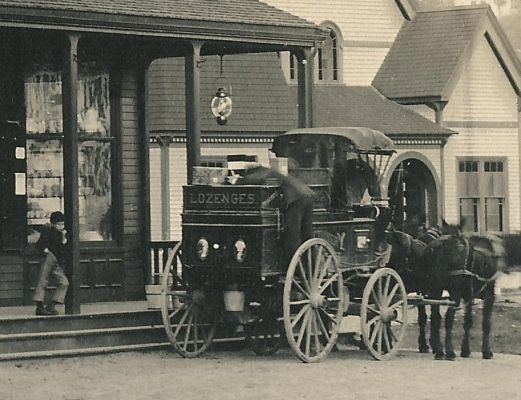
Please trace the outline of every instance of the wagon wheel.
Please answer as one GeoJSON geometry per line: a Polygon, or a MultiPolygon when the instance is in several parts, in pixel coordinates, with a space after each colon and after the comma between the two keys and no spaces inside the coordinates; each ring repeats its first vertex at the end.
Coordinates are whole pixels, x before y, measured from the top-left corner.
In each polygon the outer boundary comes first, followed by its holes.
{"type": "Polygon", "coordinates": [[[161,304],[162,317],[167,336],[177,352],[184,357],[193,358],[203,353],[210,346],[216,330],[217,314],[209,305],[210,304],[203,291],[192,287],[183,279],[183,272],[184,268],[181,243],[178,243],[170,254],[162,275],[161,304]]]}
{"type": "Polygon", "coordinates": [[[389,268],[381,268],[372,274],[364,289],[360,316],[362,335],[365,345],[373,357],[378,360],[387,360],[396,354],[404,338],[407,324],[407,293],[401,278],[397,272],[389,268]]]}
{"type": "Polygon", "coordinates": [[[290,262],[285,281],[283,297],[283,313],[286,335],[290,346],[301,360],[305,362],[314,362],[319,361],[329,353],[335,344],[343,315],[344,309],[344,294],[342,273],[337,263],[335,252],[331,245],[323,239],[315,238],[307,241],[298,248],[290,262]]]}
{"type": "Polygon", "coordinates": [[[259,356],[265,356],[275,354],[280,348],[283,342],[281,325],[276,318],[261,318],[256,321],[248,325],[248,340],[250,348],[259,356]]]}

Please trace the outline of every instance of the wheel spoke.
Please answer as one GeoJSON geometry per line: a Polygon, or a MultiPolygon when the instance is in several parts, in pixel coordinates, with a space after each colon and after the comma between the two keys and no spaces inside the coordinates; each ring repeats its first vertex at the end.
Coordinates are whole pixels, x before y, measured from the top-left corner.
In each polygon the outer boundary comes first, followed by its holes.
{"type": "Polygon", "coordinates": [[[311,329],[312,321],[311,312],[309,312],[310,317],[308,320],[306,328],[306,334],[305,353],[308,357],[310,353],[311,335],[311,329]]]}
{"type": "Polygon", "coordinates": [[[313,273],[312,254],[312,247],[307,250],[307,258],[309,277],[309,283],[311,288],[313,289],[313,279],[314,275],[313,273]]]}
{"type": "Polygon", "coordinates": [[[320,308],[318,310],[322,311],[325,316],[327,316],[327,317],[332,323],[336,324],[337,322],[334,317],[327,313],[324,309],[320,308]]]}
{"type": "Polygon", "coordinates": [[[372,331],[370,333],[369,341],[370,341],[373,347],[374,347],[374,342],[376,338],[379,329],[380,323],[381,325],[381,320],[378,320],[372,331]]]}
{"type": "Polygon", "coordinates": [[[186,319],[190,314],[191,316],[192,306],[191,304],[185,311],[183,315],[177,325],[174,334],[174,335],[177,339],[177,336],[182,328],[183,325],[186,319]]]}
{"type": "Polygon", "coordinates": [[[294,328],[299,321],[306,312],[310,307],[309,305],[305,305],[305,306],[301,308],[301,309],[295,317],[291,323],[292,328],[294,328]]]}
{"type": "Polygon", "coordinates": [[[397,282],[393,287],[391,291],[387,297],[387,305],[389,305],[394,297],[396,293],[396,292],[399,288],[399,284],[397,282]]]}
{"type": "Polygon", "coordinates": [[[310,315],[309,308],[306,313],[299,331],[297,342],[297,347],[300,348],[301,343],[304,336],[305,331],[309,320],[310,315]]]}
{"type": "Polygon", "coordinates": [[[332,259],[333,261],[333,256],[331,255],[329,255],[326,260],[321,271],[317,280],[317,285],[320,285],[326,274],[329,269],[329,264],[330,266],[332,259]]]}
{"type": "Polygon", "coordinates": [[[312,313],[314,314],[312,318],[312,326],[315,339],[315,346],[316,352],[317,354],[321,352],[321,347],[319,339],[319,333],[318,326],[316,318],[316,313],[312,313]]]}
{"type": "Polygon", "coordinates": [[[194,314],[194,351],[197,352],[198,348],[198,320],[199,320],[198,316],[198,312],[197,312],[195,313],[194,314]]]}
{"type": "Polygon", "coordinates": [[[367,322],[367,324],[369,327],[374,324],[381,319],[380,315],[378,315],[376,316],[367,322]]]}
{"type": "Polygon", "coordinates": [[[337,280],[339,275],[340,274],[336,273],[330,277],[323,286],[319,287],[319,294],[322,294],[326,288],[336,280],[337,280]]]}
{"type": "Polygon", "coordinates": [[[381,312],[378,308],[377,310],[373,305],[367,305],[367,309],[372,312],[379,315],[381,314],[381,312]]]}
{"type": "Polygon", "coordinates": [[[310,294],[307,292],[306,291],[294,277],[292,281],[294,283],[301,292],[303,294],[308,298],[310,297],[310,294]]]}
{"type": "Polygon", "coordinates": [[[316,287],[318,287],[319,282],[318,278],[320,270],[321,261],[322,257],[322,246],[315,246],[318,247],[318,251],[316,256],[315,259],[315,264],[314,262],[315,270],[313,276],[313,280],[312,284],[316,287]]]}
{"type": "Polygon", "coordinates": [[[371,293],[375,301],[376,306],[380,309],[382,308],[382,306],[380,300],[380,299],[375,292],[374,287],[371,289],[371,293]]]}
{"type": "Polygon", "coordinates": [[[386,278],[385,284],[383,289],[382,296],[384,303],[385,307],[386,306],[390,303],[389,302],[387,294],[389,290],[390,281],[391,279],[391,275],[388,275],[386,278]]]}
{"type": "Polygon", "coordinates": [[[320,313],[318,310],[314,310],[316,317],[319,322],[319,326],[322,333],[327,339],[328,343],[330,340],[330,338],[329,333],[320,315],[320,313]]]}
{"type": "Polygon", "coordinates": [[[309,302],[311,301],[307,299],[305,300],[298,300],[290,302],[290,305],[303,305],[311,303],[309,302]]]}
{"type": "Polygon", "coordinates": [[[377,280],[377,291],[378,299],[380,299],[380,301],[383,297],[382,280],[381,278],[377,280]]]}
{"type": "Polygon", "coordinates": [[[385,330],[383,333],[384,340],[387,352],[389,352],[392,348],[391,343],[389,339],[389,331],[393,332],[392,331],[389,325],[385,324],[384,326],[385,330]]]}
{"type": "Polygon", "coordinates": [[[382,340],[384,324],[380,322],[379,326],[377,338],[377,351],[380,353],[382,353],[382,340]]]}
{"type": "Polygon", "coordinates": [[[307,279],[306,273],[305,273],[303,265],[301,260],[299,260],[298,263],[299,270],[302,276],[303,282],[306,289],[308,293],[311,293],[311,289],[309,283],[307,279]]]}
{"type": "Polygon", "coordinates": [[[393,341],[396,342],[398,342],[398,340],[395,335],[394,331],[390,328],[389,330],[393,341]]]}
{"type": "Polygon", "coordinates": [[[184,340],[184,345],[183,347],[185,352],[188,346],[188,342],[191,331],[191,329],[193,321],[193,316],[194,312],[192,310],[192,312],[189,319],[187,323],[185,335],[184,340]]]}
{"type": "Polygon", "coordinates": [[[404,305],[404,300],[399,300],[399,301],[389,307],[392,311],[396,310],[404,305]]]}

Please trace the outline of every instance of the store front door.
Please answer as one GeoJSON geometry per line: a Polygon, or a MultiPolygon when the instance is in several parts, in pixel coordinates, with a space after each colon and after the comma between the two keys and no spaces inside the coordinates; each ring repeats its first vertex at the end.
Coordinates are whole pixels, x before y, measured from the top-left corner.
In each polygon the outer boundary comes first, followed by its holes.
{"type": "Polygon", "coordinates": [[[17,66],[8,56],[1,56],[0,61],[0,251],[24,248],[26,241],[26,208],[27,200],[26,177],[26,159],[24,117],[24,87],[22,77],[17,66]]]}

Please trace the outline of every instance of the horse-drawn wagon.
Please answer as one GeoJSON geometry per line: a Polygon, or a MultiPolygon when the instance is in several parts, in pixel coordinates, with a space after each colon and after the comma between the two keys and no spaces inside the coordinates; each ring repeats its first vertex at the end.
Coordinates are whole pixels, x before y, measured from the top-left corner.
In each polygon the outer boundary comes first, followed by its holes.
{"type": "Polygon", "coordinates": [[[360,316],[362,338],[371,355],[377,359],[388,359],[399,349],[407,322],[407,294],[398,272],[384,266],[384,253],[380,247],[387,222],[388,208],[380,193],[380,184],[394,150],[392,141],[381,132],[365,128],[312,128],[291,131],[276,138],[272,150],[279,160],[289,160],[289,174],[305,183],[316,192],[313,208],[313,237],[300,245],[294,254],[285,254],[283,224],[285,216],[279,181],[270,180],[261,185],[193,184],[184,187],[182,223],[183,238],[170,255],[162,277],[162,315],[168,337],[175,348],[184,357],[194,357],[204,352],[212,342],[218,325],[229,319],[229,315],[247,308],[246,333],[253,337],[252,344],[257,353],[264,354],[276,351],[280,339],[277,334],[283,328],[290,347],[303,362],[313,362],[324,358],[334,346],[344,317],[354,313],[360,316]],[[373,196],[368,203],[361,205],[365,190],[373,196]]]}

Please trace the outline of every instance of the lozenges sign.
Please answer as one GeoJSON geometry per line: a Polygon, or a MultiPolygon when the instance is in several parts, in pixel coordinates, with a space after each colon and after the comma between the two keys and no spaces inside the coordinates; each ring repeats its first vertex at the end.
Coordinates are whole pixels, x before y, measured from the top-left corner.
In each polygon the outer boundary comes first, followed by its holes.
{"type": "Polygon", "coordinates": [[[230,185],[226,186],[193,185],[184,187],[184,210],[254,210],[278,207],[280,201],[279,186],[274,186],[248,185],[234,186],[230,185]]]}

